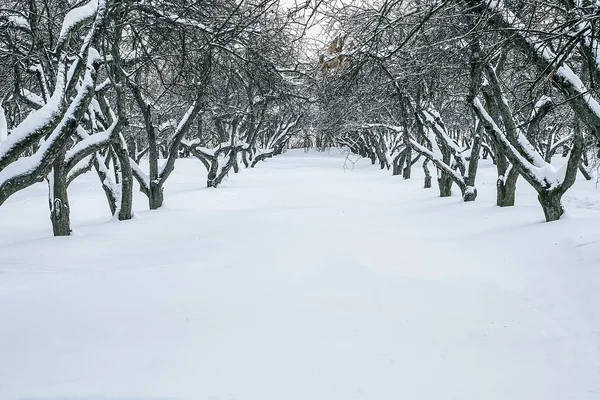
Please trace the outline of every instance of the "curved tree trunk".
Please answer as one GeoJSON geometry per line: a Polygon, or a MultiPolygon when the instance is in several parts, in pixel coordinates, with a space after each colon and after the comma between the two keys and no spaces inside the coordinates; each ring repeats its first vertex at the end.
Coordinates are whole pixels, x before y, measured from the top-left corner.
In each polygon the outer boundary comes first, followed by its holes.
{"type": "Polygon", "coordinates": [[[516,185],[519,175],[518,171],[514,168],[510,168],[507,173],[507,176],[500,176],[497,181],[497,206],[504,207],[514,206],[515,202],[516,189],[516,185]]]}
{"type": "Polygon", "coordinates": [[[402,174],[403,169],[402,169],[406,162],[407,150],[405,149],[398,154],[398,156],[394,159],[392,168],[393,176],[400,175],[401,172],[402,174]]]}
{"type": "Polygon", "coordinates": [[[107,176],[105,169],[101,168],[100,162],[97,155],[93,162],[94,168],[101,182],[102,188],[104,192],[108,202],[111,213],[113,216],[117,212],[118,206],[118,199],[116,198],[111,186],[106,182],[110,179],[107,176]]]}
{"type": "Polygon", "coordinates": [[[549,222],[559,220],[565,211],[563,206],[561,200],[562,195],[554,191],[549,191],[547,192],[540,192],[538,195],[538,199],[543,209],[546,221],[549,222]]]}
{"type": "Polygon", "coordinates": [[[423,168],[425,176],[424,181],[424,188],[431,188],[432,186],[432,179],[430,171],[428,167],[428,163],[429,161],[426,157],[423,163],[423,168]]]}

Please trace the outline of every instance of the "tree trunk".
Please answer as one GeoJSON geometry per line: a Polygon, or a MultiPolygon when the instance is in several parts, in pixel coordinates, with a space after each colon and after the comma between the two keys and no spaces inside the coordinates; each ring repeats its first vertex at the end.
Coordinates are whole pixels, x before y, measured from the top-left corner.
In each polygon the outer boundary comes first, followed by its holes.
{"type": "Polygon", "coordinates": [[[425,174],[424,183],[424,188],[431,188],[432,186],[432,179],[430,171],[427,164],[428,164],[429,160],[426,158],[423,163],[423,169],[425,174]]]}
{"type": "Polygon", "coordinates": [[[121,187],[120,209],[118,211],[118,219],[121,221],[131,219],[133,215],[132,208],[133,194],[132,196],[133,188],[133,178],[131,165],[127,147],[122,137],[121,137],[113,147],[116,156],[120,163],[121,187]]]}
{"type": "Polygon", "coordinates": [[[250,164],[251,159],[252,159],[250,151],[252,150],[245,150],[243,151],[242,152],[242,161],[245,167],[247,168],[251,165],[250,164]],[[250,161],[249,160],[250,158],[250,161]]]}
{"type": "Polygon", "coordinates": [[[504,178],[499,177],[497,181],[497,206],[503,207],[514,206],[515,202],[516,186],[519,174],[517,170],[513,166],[508,172],[507,176],[504,178]]]}
{"type": "MultiPolygon", "coordinates": [[[[552,149],[554,142],[554,131],[552,130],[548,130],[548,132],[545,152],[544,154],[544,158],[546,162],[551,163],[552,153],[552,149]]],[[[576,124],[576,128],[577,126],[577,122],[576,124]]]]}
{"type": "Polygon", "coordinates": [[[218,166],[219,165],[218,158],[215,158],[210,160],[210,167],[208,171],[207,178],[207,187],[215,187],[217,186],[215,182],[217,176],[218,166]]]}
{"type": "MultiPolygon", "coordinates": [[[[220,185],[225,177],[227,176],[229,172],[234,166],[237,162],[237,150],[230,150],[228,156],[229,158],[222,168],[218,173],[219,174],[215,173],[214,179],[210,183],[209,187],[216,187],[220,185]]],[[[217,162],[217,167],[214,169],[217,170],[218,168],[218,160],[217,162]]],[[[211,176],[209,172],[209,177],[211,176]]]]}
{"type": "Polygon", "coordinates": [[[477,190],[475,187],[471,186],[467,186],[463,192],[463,194],[462,192],[464,202],[468,202],[473,201],[477,198],[477,190]]]}
{"type": "MultiPolygon", "coordinates": [[[[477,196],[477,191],[475,187],[475,183],[479,159],[480,155],[482,138],[481,135],[482,131],[478,131],[475,135],[472,142],[470,158],[469,162],[467,176],[463,179],[465,180],[466,188],[462,192],[464,202],[474,201],[477,196]]],[[[481,124],[478,130],[482,130],[481,124]]]]}
{"type": "Polygon", "coordinates": [[[564,208],[561,201],[562,196],[554,191],[543,191],[538,194],[538,199],[543,209],[545,217],[547,222],[555,221],[560,219],[564,212],[564,208]]]}
{"type": "Polygon", "coordinates": [[[50,200],[51,219],[54,236],[69,236],[71,232],[70,221],[70,211],[67,191],[66,172],[64,160],[66,152],[66,142],[53,164],[52,178],[50,182],[50,200]]]}
{"type": "Polygon", "coordinates": [[[495,139],[492,139],[493,143],[493,147],[492,148],[495,153],[497,171],[498,175],[497,184],[497,206],[504,207],[514,206],[515,202],[516,184],[519,174],[517,169],[511,165],[506,156],[495,139]]]}
{"type": "Polygon", "coordinates": [[[108,202],[111,213],[113,216],[117,211],[117,199],[115,198],[115,194],[112,189],[109,185],[107,185],[106,181],[109,177],[106,176],[105,170],[101,168],[101,164],[97,157],[94,160],[94,167],[96,171],[101,182],[101,184],[108,202]]]}
{"type": "Polygon", "coordinates": [[[386,168],[387,166],[387,160],[380,148],[379,146],[375,146],[375,149],[376,155],[379,161],[380,167],[382,170],[386,168]]]}
{"type": "Polygon", "coordinates": [[[239,171],[238,154],[238,152],[237,151],[233,151],[232,158],[233,156],[233,164],[232,166],[235,173],[238,173],[239,171]]]}
{"type": "MultiPolygon", "coordinates": [[[[404,118],[404,123],[403,142],[406,147],[406,157],[402,165],[403,171],[402,170],[403,175],[403,179],[410,179],[411,175],[411,170],[413,162],[412,157],[412,149],[408,123],[406,122],[408,121],[406,109],[404,106],[402,110],[404,118]]],[[[422,125],[420,128],[422,134],[422,125]]]]}
{"type": "Polygon", "coordinates": [[[162,188],[158,182],[159,177],[158,174],[159,171],[158,166],[158,157],[159,159],[158,149],[154,127],[153,127],[150,121],[147,125],[149,152],[149,170],[150,180],[149,203],[150,210],[154,210],[160,208],[163,202],[162,188]]]}
{"type": "Polygon", "coordinates": [[[407,146],[407,154],[403,164],[403,179],[409,179],[411,178],[412,158],[412,149],[409,142],[409,146],[407,146]]]}
{"type": "Polygon", "coordinates": [[[402,168],[406,161],[406,153],[407,155],[406,149],[402,151],[401,152],[394,160],[392,168],[393,170],[393,176],[399,175],[402,171],[402,168]]]}
{"type": "MultiPolygon", "coordinates": [[[[112,152],[115,158],[115,166],[117,159],[120,166],[120,194],[121,198],[118,200],[120,204],[118,210],[111,204],[111,210],[113,213],[118,212],[118,219],[122,221],[131,219],[133,215],[132,208],[133,194],[133,177],[130,159],[130,154],[136,157],[137,149],[137,144],[133,135],[130,135],[128,143],[123,132],[129,124],[127,112],[127,100],[124,90],[123,83],[126,79],[121,66],[122,64],[120,49],[120,45],[122,38],[123,25],[120,20],[124,17],[123,11],[124,3],[116,3],[114,11],[115,19],[112,25],[114,32],[114,39],[111,45],[112,62],[109,67],[113,71],[112,76],[116,93],[117,105],[117,113],[123,124],[122,130],[119,134],[117,141],[111,146],[112,152]]],[[[108,196],[110,205],[111,199],[115,201],[114,196],[119,193],[112,193],[112,195],[108,196]]]]}
{"type": "Polygon", "coordinates": [[[588,170],[586,168],[584,164],[583,163],[579,165],[579,169],[584,178],[589,181],[590,180],[592,180],[592,177],[588,170]]]}
{"type": "Polygon", "coordinates": [[[374,164],[375,166],[377,159],[375,152],[370,149],[369,148],[368,153],[369,157],[373,166],[374,164]]]}
{"type": "Polygon", "coordinates": [[[438,181],[440,197],[447,197],[451,196],[451,189],[453,182],[452,177],[448,174],[438,169],[438,181]]]}
{"type": "Polygon", "coordinates": [[[149,202],[149,206],[150,210],[155,210],[159,208],[163,205],[164,198],[163,191],[163,187],[158,182],[150,181],[150,190],[148,194],[149,202]]]}

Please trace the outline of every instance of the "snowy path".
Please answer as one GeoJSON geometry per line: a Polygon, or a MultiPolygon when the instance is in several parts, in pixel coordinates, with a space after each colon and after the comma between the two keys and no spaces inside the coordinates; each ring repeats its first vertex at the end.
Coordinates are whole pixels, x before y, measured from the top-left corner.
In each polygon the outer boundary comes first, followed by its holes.
{"type": "MultiPolygon", "coordinates": [[[[107,210],[95,177],[89,174],[73,185],[72,203],[76,237],[51,239],[43,184],[21,193],[0,209],[0,399],[148,399],[273,400],[422,399],[524,399],[600,399],[600,212],[572,209],[575,218],[545,225],[532,193],[520,185],[519,206],[509,210],[493,207],[493,167],[485,165],[480,180],[480,200],[464,205],[457,196],[440,200],[434,190],[421,190],[421,174],[406,182],[360,161],[352,172],[344,172],[342,156],[291,152],[231,178],[218,190],[201,189],[201,166],[190,160],[181,160],[167,189],[165,209],[148,213],[141,194],[137,194],[138,219],[127,223],[107,222],[107,210]]],[[[582,181],[573,193],[596,205],[600,196],[582,181]]]]}

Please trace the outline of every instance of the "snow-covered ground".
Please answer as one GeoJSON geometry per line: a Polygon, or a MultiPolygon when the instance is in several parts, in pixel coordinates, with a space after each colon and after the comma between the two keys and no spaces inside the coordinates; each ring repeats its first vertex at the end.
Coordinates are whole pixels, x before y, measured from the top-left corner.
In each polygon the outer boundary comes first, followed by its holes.
{"type": "Polygon", "coordinates": [[[344,170],[344,155],[333,149],[330,154],[293,151],[229,178],[219,189],[204,189],[204,168],[195,160],[179,160],[167,188],[165,208],[151,213],[142,194],[136,193],[136,219],[123,223],[112,221],[97,178],[91,173],[74,182],[70,190],[75,237],[52,238],[44,183],[16,195],[0,208],[0,399],[169,399],[252,400],[445,399],[472,400],[600,399],[600,191],[593,182],[579,181],[566,197],[570,217],[547,225],[533,191],[520,181],[516,207],[501,209],[494,206],[494,166],[484,160],[478,178],[479,199],[465,205],[458,195],[441,200],[436,188],[423,190],[420,166],[408,182],[359,160],[353,170],[344,170]]]}

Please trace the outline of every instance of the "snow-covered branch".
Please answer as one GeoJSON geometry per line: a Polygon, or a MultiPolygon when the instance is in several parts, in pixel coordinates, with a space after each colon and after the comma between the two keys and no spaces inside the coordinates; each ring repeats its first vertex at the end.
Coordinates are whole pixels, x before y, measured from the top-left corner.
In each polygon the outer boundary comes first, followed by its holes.
{"type": "Polygon", "coordinates": [[[94,93],[94,88],[96,73],[96,65],[100,60],[96,51],[90,51],[88,57],[86,71],[76,95],[57,125],[49,136],[32,156],[20,158],[7,166],[0,170],[0,204],[16,192],[44,178],[52,167],[52,163],[71,134],[75,131],[89,104],[94,93]]]}
{"type": "Polygon", "coordinates": [[[82,25],[92,20],[97,14],[98,9],[102,7],[106,7],[106,0],[90,0],[89,2],[79,7],[74,8],[67,13],[63,21],[61,29],[56,46],[55,51],[58,53],[62,51],[67,44],[69,37],[73,31],[82,25]]]}
{"type": "Polygon", "coordinates": [[[548,42],[533,31],[530,26],[522,22],[509,8],[502,0],[485,1],[481,2],[477,0],[467,0],[468,4],[482,13],[491,12],[490,22],[501,30],[503,34],[510,36],[510,43],[529,56],[540,73],[548,76],[556,87],[565,93],[567,97],[571,99],[571,105],[576,114],[592,127],[591,132],[600,139],[600,105],[589,89],[584,84],[582,80],[571,68],[566,62],[553,52],[548,42]]]}
{"type": "Polygon", "coordinates": [[[169,149],[167,160],[161,167],[159,171],[159,177],[161,184],[164,184],[174,168],[175,162],[177,155],[177,151],[180,145],[181,141],[189,130],[189,128],[202,108],[201,103],[198,98],[189,108],[176,127],[169,149]]]}
{"type": "Polygon", "coordinates": [[[69,171],[83,159],[108,145],[111,141],[115,139],[119,132],[120,128],[120,120],[116,118],[107,130],[93,134],[78,142],[77,144],[67,151],[65,158],[66,169],[69,171]]]}

